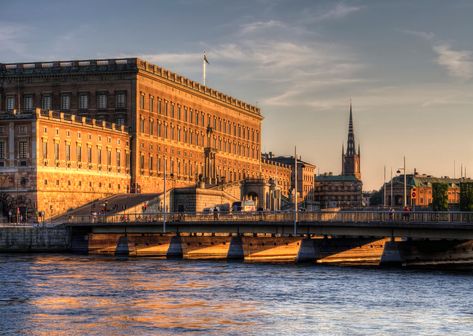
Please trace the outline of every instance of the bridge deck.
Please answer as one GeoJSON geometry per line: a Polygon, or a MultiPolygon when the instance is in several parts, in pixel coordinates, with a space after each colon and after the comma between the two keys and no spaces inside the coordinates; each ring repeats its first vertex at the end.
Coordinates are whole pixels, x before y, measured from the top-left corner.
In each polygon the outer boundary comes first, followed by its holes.
{"type": "MultiPolygon", "coordinates": [[[[327,213],[300,213],[295,231],[297,235],[389,237],[403,237],[417,239],[473,239],[473,213],[410,213],[408,217],[403,213],[373,212],[339,212],[327,213]]],[[[70,218],[65,225],[76,230],[80,229],[96,233],[158,233],[162,232],[177,233],[204,233],[255,234],[262,233],[278,235],[294,235],[294,214],[288,213],[223,214],[169,214],[165,214],[166,224],[164,228],[163,213],[157,214],[136,214],[124,217],[111,216],[70,218]]]]}

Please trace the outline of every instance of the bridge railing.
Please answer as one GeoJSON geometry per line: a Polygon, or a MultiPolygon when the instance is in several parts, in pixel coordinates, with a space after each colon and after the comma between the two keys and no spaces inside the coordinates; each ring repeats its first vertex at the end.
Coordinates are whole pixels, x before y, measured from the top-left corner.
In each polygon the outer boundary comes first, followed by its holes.
{"type": "MultiPolygon", "coordinates": [[[[258,212],[224,212],[180,213],[136,213],[121,215],[107,215],[107,214],[79,216],[70,216],[67,220],[68,223],[143,223],[153,223],[174,222],[261,222],[277,223],[278,222],[294,222],[294,212],[278,211],[279,212],[260,211],[258,212]]],[[[298,212],[298,222],[331,222],[354,223],[362,222],[365,223],[378,223],[383,222],[390,223],[403,222],[428,223],[473,223],[473,212],[420,212],[390,211],[319,211],[315,212],[298,212]]]]}

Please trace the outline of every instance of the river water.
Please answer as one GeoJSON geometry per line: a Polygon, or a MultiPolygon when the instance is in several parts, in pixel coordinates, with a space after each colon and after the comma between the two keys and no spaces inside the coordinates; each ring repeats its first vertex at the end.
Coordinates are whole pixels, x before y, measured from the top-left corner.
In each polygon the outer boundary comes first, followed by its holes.
{"type": "Polygon", "coordinates": [[[0,255],[0,335],[178,335],[439,335],[473,335],[473,273],[344,267],[282,264],[251,264],[232,262],[138,259],[121,260],[109,257],[66,255],[18,255],[0,255]]]}

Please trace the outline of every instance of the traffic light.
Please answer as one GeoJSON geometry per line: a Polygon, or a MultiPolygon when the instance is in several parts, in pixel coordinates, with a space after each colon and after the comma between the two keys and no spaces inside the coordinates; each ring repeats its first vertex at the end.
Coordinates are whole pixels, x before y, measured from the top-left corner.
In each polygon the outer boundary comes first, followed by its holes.
{"type": "Polygon", "coordinates": [[[415,199],[417,195],[417,191],[415,187],[414,186],[411,190],[411,199],[415,199]]]}

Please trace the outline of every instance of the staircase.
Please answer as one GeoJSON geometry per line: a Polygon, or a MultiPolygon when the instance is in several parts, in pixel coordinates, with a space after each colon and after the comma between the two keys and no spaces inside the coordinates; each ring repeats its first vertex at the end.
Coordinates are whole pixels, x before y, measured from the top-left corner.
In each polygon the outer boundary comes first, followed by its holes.
{"type": "Polygon", "coordinates": [[[109,215],[120,213],[132,208],[141,208],[140,205],[157,199],[160,194],[153,193],[151,194],[118,194],[105,198],[94,201],[56,217],[52,218],[50,222],[58,224],[66,222],[70,216],[89,216],[94,212],[109,215]]]}

